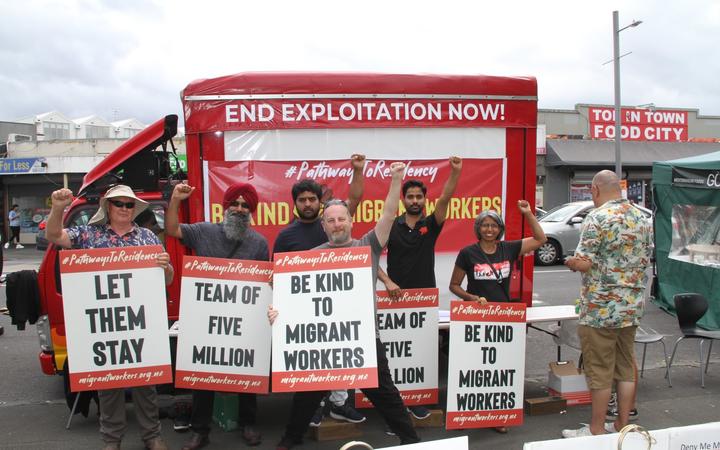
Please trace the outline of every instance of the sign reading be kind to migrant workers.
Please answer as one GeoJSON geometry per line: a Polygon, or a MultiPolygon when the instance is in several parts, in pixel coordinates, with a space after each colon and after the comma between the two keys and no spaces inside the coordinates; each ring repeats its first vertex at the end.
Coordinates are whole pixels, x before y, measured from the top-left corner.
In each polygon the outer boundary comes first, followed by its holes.
{"type": "MultiPolygon", "coordinates": [[[[398,299],[391,299],[387,291],[377,291],[377,322],[380,334],[380,338],[384,345],[392,378],[406,405],[436,404],[438,400],[438,315],[439,293],[438,288],[404,289],[398,299]]],[[[356,391],[356,407],[370,407],[371,403],[361,392],[356,391]]]]}
{"type": "Polygon", "coordinates": [[[526,319],[526,308],[524,303],[489,303],[482,306],[474,302],[452,301],[450,312],[450,351],[448,367],[448,383],[446,429],[477,428],[519,425],[523,423],[523,407],[526,319]]]}
{"type": "Polygon", "coordinates": [[[160,245],[62,251],[60,268],[63,291],[65,327],[70,369],[70,385],[72,392],[168,383],[172,381],[164,273],[156,262],[157,255],[164,251],[160,245]]]}
{"type": "Polygon", "coordinates": [[[175,386],[182,388],[221,391],[257,393],[267,393],[269,389],[271,334],[267,311],[272,298],[272,290],[269,283],[272,276],[272,262],[184,256],[183,265],[175,386]]]}
{"type": "Polygon", "coordinates": [[[272,392],[308,391],[374,387],[378,385],[375,336],[374,297],[374,281],[372,276],[370,247],[355,247],[280,253],[274,255],[274,275],[273,304],[279,313],[272,329],[273,352],[272,357],[272,392]]]}

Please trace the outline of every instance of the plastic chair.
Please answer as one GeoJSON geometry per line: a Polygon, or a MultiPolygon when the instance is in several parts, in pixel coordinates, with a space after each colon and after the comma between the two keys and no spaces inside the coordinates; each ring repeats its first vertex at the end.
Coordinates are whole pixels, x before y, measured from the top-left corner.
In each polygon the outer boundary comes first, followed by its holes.
{"type": "Polygon", "coordinates": [[[643,350],[641,367],[640,376],[642,378],[644,374],[644,369],[646,357],[646,350],[648,344],[657,343],[661,343],[663,348],[664,355],[664,359],[667,369],[668,365],[668,358],[666,348],[664,341],[664,336],[660,334],[654,333],[648,333],[641,327],[639,327],[639,331],[636,335],[634,342],[638,344],[643,344],[643,350]]]}
{"type": "Polygon", "coordinates": [[[697,326],[697,322],[706,312],[708,308],[708,303],[706,298],[702,294],[692,293],[685,293],[681,294],[677,294],[673,297],[679,326],[683,335],[675,343],[666,373],[670,387],[672,387],[670,375],[671,366],[679,343],[684,339],[689,338],[699,339],[701,383],[701,387],[705,387],[704,380],[704,376],[708,369],[713,340],[720,339],[720,331],[711,331],[705,330],[697,326]],[[702,364],[704,357],[703,346],[704,340],[710,340],[710,345],[704,370],[702,364]]]}

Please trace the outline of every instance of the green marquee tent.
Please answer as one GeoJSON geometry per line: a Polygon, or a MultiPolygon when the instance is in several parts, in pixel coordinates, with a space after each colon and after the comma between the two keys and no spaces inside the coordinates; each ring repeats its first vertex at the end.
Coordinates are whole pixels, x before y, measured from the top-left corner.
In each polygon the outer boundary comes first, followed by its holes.
{"type": "Polygon", "coordinates": [[[707,298],[710,305],[709,310],[698,323],[702,326],[709,329],[720,329],[720,152],[716,152],[687,158],[653,163],[652,185],[655,207],[656,278],[654,288],[655,304],[674,314],[673,296],[678,293],[689,292],[701,293],[707,298]]]}

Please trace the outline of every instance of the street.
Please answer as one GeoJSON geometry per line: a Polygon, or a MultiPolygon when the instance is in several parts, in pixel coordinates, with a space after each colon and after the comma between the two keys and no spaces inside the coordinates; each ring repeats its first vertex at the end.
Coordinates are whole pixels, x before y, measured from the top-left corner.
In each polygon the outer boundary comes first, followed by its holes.
{"type": "MultiPolygon", "coordinates": [[[[43,375],[37,357],[39,350],[35,327],[31,325],[20,331],[10,324],[10,316],[0,315],[0,323],[6,332],[0,338],[0,437],[0,449],[33,449],[38,448],[87,449],[100,447],[95,406],[91,406],[89,418],[75,415],[70,430],[64,430],[69,411],[65,403],[61,377],[43,375]]],[[[654,344],[648,346],[644,377],[639,382],[638,408],[640,415],[638,422],[649,429],[716,421],[720,402],[720,376],[716,351],[706,377],[706,389],[700,388],[697,342],[682,342],[673,367],[673,387],[669,389],[665,380],[662,346],[654,344]]],[[[579,422],[589,421],[589,406],[574,406],[562,415],[525,416],[525,424],[502,436],[490,430],[471,430],[447,432],[441,429],[420,429],[423,441],[466,435],[470,437],[471,448],[522,448],[522,442],[559,438],[561,428],[577,428],[579,422]]],[[[535,269],[534,306],[572,304],[579,293],[579,276],[560,265],[535,269]]],[[[529,329],[526,352],[526,398],[545,396],[548,362],[556,360],[556,348],[550,336],[535,330],[529,329]]],[[[290,396],[273,394],[259,398],[258,428],[263,432],[264,440],[260,448],[274,448],[281,435],[290,402],[290,396]]],[[[669,354],[679,331],[675,318],[649,303],[641,327],[664,335],[669,354]]],[[[20,250],[5,250],[5,273],[38,266],[43,254],[32,247],[20,250]]],[[[397,439],[383,434],[384,425],[377,414],[369,412],[367,422],[361,425],[364,434],[360,439],[380,448],[397,444],[397,439]]],[[[245,447],[237,433],[226,433],[216,427],[211,436],[212,448],[245,447]]],[[[172,448],[180,448],[189,435],[174,433],[171,420],[163,420],[163,436],[172,448]]],[[[143,448],[131,409],[128,405],[130,427],[122,448],[143,448]]],[[[336,441],[319,443],[307,439],[301,449],[338,449],[344,442],[336,441]]],[[[564,345],[562,352],[564,359],[577,359],[579,352],[564,345]]],[[[0,290],[0,306],[6,305],[4,284],[0,290]]],[[[162,405],[171,405],[173,398],[162,395],[162,405]]],[[[445,279],[437,278],[442,292],[447,291],[445,279]]],[[[441,380],[447,367],[441,362],[441,380]]],[[[639,361],[643,346],[637,346],[639,361]]],[[[444,402],[444,390],[440,398],[444,402]]]]}

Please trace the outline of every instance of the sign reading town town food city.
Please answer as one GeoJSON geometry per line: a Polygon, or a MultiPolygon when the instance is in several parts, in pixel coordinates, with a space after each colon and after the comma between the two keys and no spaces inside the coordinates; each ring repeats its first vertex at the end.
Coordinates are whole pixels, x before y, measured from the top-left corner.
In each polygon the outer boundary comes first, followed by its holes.
{"type": "Polygon", "coordinates": [[[73,392],[160,384],[172,382],[164,272],[156,263],[157,255],[164,251],[160,245],[60,251],[60,264],[66,337],[70,366],[70,387],[73,392]]]}
{"type": "Polygon", "coordinates": [[[272,275],[272,262],[185,256],[183,262],[175,386],[183,388],[234,392],[267,393],[269,389],[271,331],[267,316],[267,311],[272,299],[271,279],[272,275]]]}
{"type": "Polygon", "coordinates": [[[372,275],[370,247],[355,247],[280,253],[274,255],[273,307],[280,312],[272,328],[272,392],[324,390],[376,387],[378,382],[375,336],[374,297],[374,281],[372,275]]]}
{"type": "Polygon", "coordinates": [[[523,423],[523,396],[524,382],[526,306],[521,303],[489,303],[482,306],[475,302],[452,301],[450,313],[450,345],[446,424],[446,429],[477,428],[519,425],[523,423]]]}
{"type": "MultiPolygon", "coordinates": [[[[621,139],[631,141],[688,141],[688,111],[659,110],[636,108],[621,109],[621,139]]],[[[605,107],[588,107],[589,133],[591,139],[615,139],[615,114],[613,108],[605,107]]]]}
{"type": "MultiPolygon", "coordinates": [[[[406,405],[436,404],[438,400],[438,312],[439,292],[437,288],[427,289],[404,289],[398,299],[391,299],[387,291],[377,291],[377,323],[380,334],[380,338],[384,345],[392,378],[406,405]]],[[[356,407],[371,407],[371,402],[361,392],[356,391],[356,407]]]]}

